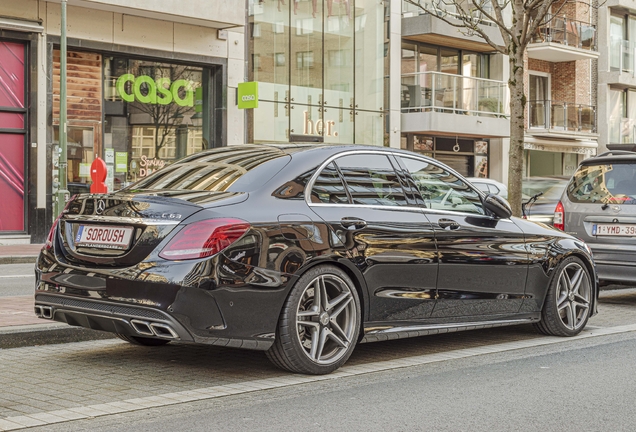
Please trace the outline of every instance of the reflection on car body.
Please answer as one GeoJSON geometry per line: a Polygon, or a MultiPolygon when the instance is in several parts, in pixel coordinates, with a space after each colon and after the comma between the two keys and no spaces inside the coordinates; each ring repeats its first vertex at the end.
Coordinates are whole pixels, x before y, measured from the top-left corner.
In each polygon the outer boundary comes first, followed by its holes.
{"type": "Polygon", "coordinates": [[[275,365],[294,372],[318,374],[331,372],[345,363],[357,343],[491,326],[533,323],[542,333],[565,336],[577,335],[596,311],[597,287],[594,263],[586,245],[570,235],[512,216],[507,202],[498,196],[482,194],[456,172],[432,159],[401,150],[360,146],[288,145],[249,145],[215,149],[190,156],[118,192],[100,195],[86,194],[73,197],[52,230],[37,262],[36,313],[44,318],[114,333],[133,344],[160,345],[174,341],[264,350],[275,365]],[[118,226],[133,230],[125,251],[74,243],[80,227],[118,226]],[[97,214],[97,201],[104,202],[103,212],[97,214]]]}

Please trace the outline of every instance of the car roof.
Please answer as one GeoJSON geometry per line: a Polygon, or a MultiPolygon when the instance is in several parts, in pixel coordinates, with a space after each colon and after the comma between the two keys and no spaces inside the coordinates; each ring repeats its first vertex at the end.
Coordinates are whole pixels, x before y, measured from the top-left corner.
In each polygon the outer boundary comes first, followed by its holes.
{"type": "Polygon", "coordinates": [[[609,151],[596,156],[585,160],[580,163],[581,166],[586,166],[602,164],[611,163],[636,163],[636,152],[616,150],[612,151],[609,151]]]}

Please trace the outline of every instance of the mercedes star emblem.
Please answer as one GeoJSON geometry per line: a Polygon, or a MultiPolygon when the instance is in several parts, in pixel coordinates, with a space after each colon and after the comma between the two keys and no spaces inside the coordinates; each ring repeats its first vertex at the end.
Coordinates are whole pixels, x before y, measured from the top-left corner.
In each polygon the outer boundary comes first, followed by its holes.
{"type": "Polygon", "coordinates": [[[102,200],[97,201],[96,212],[98,214],[102,214],[106,207],[105,202],[102,200]]]}

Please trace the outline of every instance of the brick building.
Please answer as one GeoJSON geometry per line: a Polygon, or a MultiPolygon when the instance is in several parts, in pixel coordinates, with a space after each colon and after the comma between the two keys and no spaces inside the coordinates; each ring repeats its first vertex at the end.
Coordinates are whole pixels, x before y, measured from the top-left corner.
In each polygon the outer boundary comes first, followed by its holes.
{"type": "Polygon", "coordinates": [[[571,176],[579,161],[596,153],[598,145],[596,98],[595,84],[598,53],[595,19],[595,10],[587,1],[555,3],[550,15],[537,31],[528,49],[526,88],[528,101],[526,118],[525,161],[525,176],[571,176]]]}

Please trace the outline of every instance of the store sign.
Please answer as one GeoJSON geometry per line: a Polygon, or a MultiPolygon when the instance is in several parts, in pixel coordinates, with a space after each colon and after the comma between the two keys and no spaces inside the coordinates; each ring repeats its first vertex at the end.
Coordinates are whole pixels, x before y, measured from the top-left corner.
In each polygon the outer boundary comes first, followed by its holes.
{"type": "Polygon", "coordinates": [[[124,101],[129,102],[137,101],[141,103],[150,104],[168,105],[173,102],[180,106],[194,107],[194,90],[192,81],[181,79],[171,82],[169,78],[160,78],[154,79],[147,75],[143,75],[136,77],[132,74],[123,74],[116,80],[116,90],[119,95],[124,101]],[[132,93],[126,92],[126,83],[132,83],[132,93]],[[141,88],[145,83],[147,87],[146,94],[142,93],[141,88]],[[181,98],[180,91],[185,89],[185,97],[181,98]]]}
{"type": "Polygon", "coordinates": [[[243,109],[258,108],[258,82],[245,82],[238,84],[238,108],[243,109]]]}
{"type": "Polygon", "coordinates": [[[303,135],[314,135],[332,137],[338,137],[338,132],[334,129],[335,121],[328,120],[324,120],[320,119],[314,122],[309,118],[309,113],[306,109],[303,113],[304,119],[303,131],[303,135]]]}
{"type": "Polygon", "coordinates": [[[151,174],[155,171],[164,167],[166,162],[157,158],[149,158],[143,154],[140,159],[139,166],[140,166],[139,175],[140,178],[143,178],[151,174]]]}

